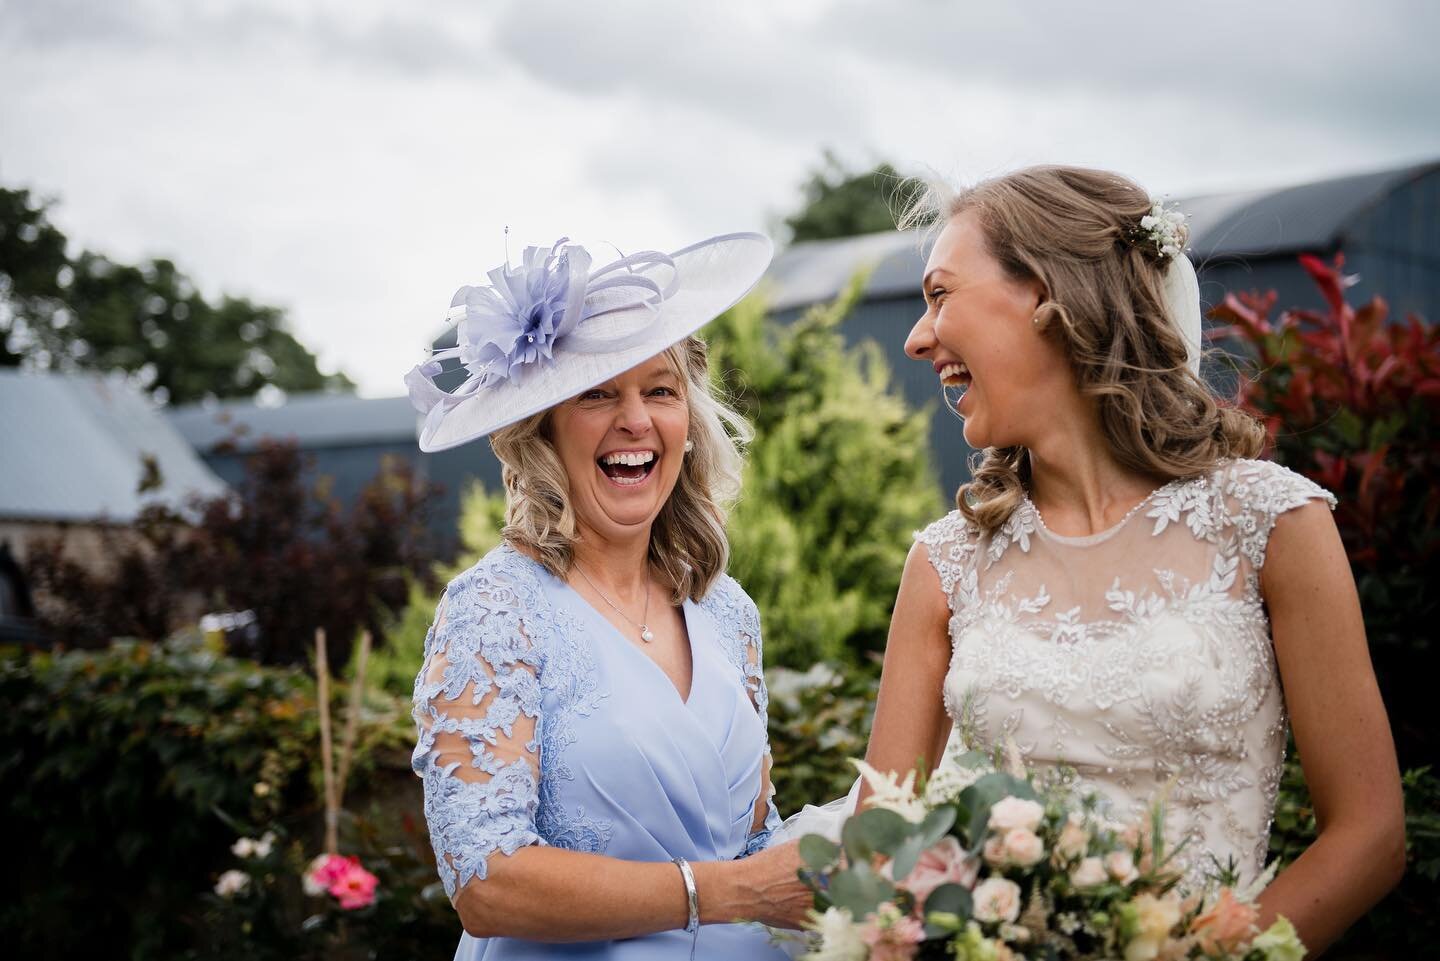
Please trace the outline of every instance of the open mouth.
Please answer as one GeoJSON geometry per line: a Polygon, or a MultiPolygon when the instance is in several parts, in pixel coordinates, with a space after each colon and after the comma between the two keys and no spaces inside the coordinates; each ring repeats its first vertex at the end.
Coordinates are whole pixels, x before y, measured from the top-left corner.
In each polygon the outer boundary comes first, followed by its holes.
{"type": "Polygon", "coordinates": [[[646,480],[658,463],[656,452],[649,450],[638,450],[634,451],[615,451],[596,459],[597,465],[603,474],[614,483],[621,486],[637,486],[646,480]]]}
{"type": "Polygon", "coordinates": [[[959,362],[945,365],[940,371],[940,378],[943,388],[959,388],[963,394],[972,381],[972,377],[966,364],[959,362]]]}

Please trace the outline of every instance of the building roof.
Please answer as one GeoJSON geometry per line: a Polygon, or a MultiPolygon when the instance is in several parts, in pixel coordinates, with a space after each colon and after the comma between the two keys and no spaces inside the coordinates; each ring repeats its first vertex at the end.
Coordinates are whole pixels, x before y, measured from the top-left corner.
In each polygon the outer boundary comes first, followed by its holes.
{"type": "Polygon", "coordinates": [[[0,516],[8,519],[63,521],[132,521],[142,507],[159,502],[181,510],[191,493],[213,498],[228,489],[143,393],[121,379],[96,375],[0,370],[0,516]],[[157,489],[141,494],[136,491],[145,472],[144,457],[153,457],[163,483],[157,489]]]}
{"type": "MultiPolygon", "coordinates": [[[[1440,169],[1439,161],[1283,188],[1209,195],[1182,199],[1177,204],[1190,216],[1192,257],[1199,262],[1219,257],[1264,257],[1333,249],[1349,225],[1398,187],[1440,169]]],[[[828,300],[838,295],[855,271],[866,266],[873,270],[865,291],[868,298],[919,296],[919,281],[930,243],[917,231],[889,231],[861,236],[798,243],[783,251],[771,266],[765,282],[771,307],[781,311],[828,300]]]]}
{"type": "Polygon", "coordinates": [[[249,399],[179,406],[168,412],[169,421],[198,451],[205,452],[231,437],[240,451],[252,449],[260,437],[293,438],[304,448],[334,447],[398,441],[416,441],[418,416],[407,397],[361,398],[348,394],[318,393],[291,396],[279,406],[259,406],[249,399]]]}

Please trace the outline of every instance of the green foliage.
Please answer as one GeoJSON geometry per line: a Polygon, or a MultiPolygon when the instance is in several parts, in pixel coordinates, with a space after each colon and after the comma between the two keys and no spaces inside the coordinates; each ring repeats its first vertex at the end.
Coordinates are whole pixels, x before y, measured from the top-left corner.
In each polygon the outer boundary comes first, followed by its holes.
{"type": "Polygon", "coordinates": [[[222,657],[196,646],[119,642],[106,651],[27,655],[10,648],[0,655],[1,741],[8,747],[0,759],[0,802],[11,843],[10,863],[33,865],[27,872],[5,872],[11,889],[0,901],[0,926],[5,942],[27,957],[64,956],[94,949],[94,944],[134,945],[134,957],[159,957],[184,942],[194,891],[208,887],[207,867],[223,854],[234,835],[216,812],[251,821],[262,821],[310,796],[304,762],[314,754],[313,687],[304,675],[222,657]]]}
{"type": "MultiPolygon", "coordinates": [[[[305,914],[295,915],[295,881],[276,877],[282,860],[297,861],[317,852],[320,832],[317,712],[313,680],[302,669],[278,669],[216,654],[194,636],[177,636],[162,644],[121,641],[104,650],[51,653],[0,649],[0,744],[0,813],[8,828],[7,862],[28,868],[7,873],[0,909],[0,937],[17,956],[59,958],[92,954],[96,944],[129,958],[318,956],[288,949],[310,942],[296,934],[305,914]],[[253,895],[268,885],[286,893],[288,912],[258,914],[253,898],[234,905],[206,896],[220,871],[237,866],[228,846],[242,833],[257,835],[269,829],[283,838],[273,863],[257,864],[253,895]]],[[[373,780],[380,758],[400,769],[408,793],[384,792],[401,799],[402,810],[346,820],[346,836],[387,886],[373,910],[346,923],[389,930],[392,944],[431,929],[412,926],[429,917],[452,947],[457,925],[441,894],[443,912],[432,910],[434,866],[414,817],[419,791],[406,763],[413,736],[405,702],[372,692],[363,705],[351,785],[360,790],[373,780]]]]}
{"type": "Polygon", "coordinates": [[[871,662],[859,667],[816,665],[804,673],[781,667],[767,667],[765,673],[770,695],[769,730],[773,760],[772,775],[776,790],[776,804],[783,816],[795,813],[807,803],[820,803],[847,794],[857,774],[847,759],[864,755],[873,718],[879,668],[871,662]]]}
{"type": "Polygon", "coordinates": [[[803,186],[804,206],[796,213],[784,219],[794,242],[852,236],[894,229],[895,222],[889,198],[901,181],[900,175],[890,164],[882,162],[866,172],[854,172],[845,167],[832,152],[827,150],[818,169],[814,170],[803,186]]]}
{"type": "Polygon", "coordinates": [[[245,397],[269,385],[285,391],[350,390],[355,386],[344,374],[321,374],[314,356],[287,331],[282,310],[226,295],[216,304],[204,298],[170,260],[158,259],[139,265],[126,265],[89,251],[69,257],[64,234],[48,220],[49,204],[32,198],[28,191],[0,188],[0,324],[0,366],[22,365],[39,369],[124,371],[159,402],[182,403],[213,397],[245,397]]]}
{"type": "Polygon", "coordinates": [[[882,353],[872,341],[848,346],[838,328],[863,290],[864,276],[856,276],[836,303],[813,309],[786,327],[767,320],[761,300],[747,300],[707,327],[713,370],[754,428],[741,497],[729,524],[732,553],[730,571],[759,604],[764,624],[767,664],[805,669],[819,660],[854,662],[867,652],[882,650],[911,534],[944,511],[929,449],[927,412],[911,410],[892,384],[882,353]]]}

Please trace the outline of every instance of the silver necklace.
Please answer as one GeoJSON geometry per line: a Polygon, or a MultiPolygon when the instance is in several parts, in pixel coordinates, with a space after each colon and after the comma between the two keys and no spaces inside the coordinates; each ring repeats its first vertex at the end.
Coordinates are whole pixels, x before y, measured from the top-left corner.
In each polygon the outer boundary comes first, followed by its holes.
{"type": "Polygon", "coordinates": [[[588,576],[576,560],[573,565],[589,585],[601,599],[626,621],[640,630],[640,639],[648,644],[654,640],[654,634],[647,626],[650,597],[650,582],[647,573],[646,584],[645,604],[641,623],[637,623],[627,615],[602,592],[588,576]]]}

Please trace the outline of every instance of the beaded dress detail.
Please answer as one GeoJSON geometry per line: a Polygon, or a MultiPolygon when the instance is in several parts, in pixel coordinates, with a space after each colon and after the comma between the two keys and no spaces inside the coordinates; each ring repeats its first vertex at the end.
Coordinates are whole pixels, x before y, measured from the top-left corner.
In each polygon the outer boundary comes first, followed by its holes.
{"type": "Polygon", "coordinates": [[[1232,858],[1244,878],[1254,878],[1264,863],[1286,741],[1286,715],[1259,578],[1271,529],[1280,515],[1317,498],[1335,507],[1334,496],[1307,479],[1272,462],[1234,459],[1204,476],[1170,482],[1155,491],[1116,525],[1095,535],[1073,538],[1052,533],[1027,497],[992,536],[982,535],[956,510],[918,534],[949,598],[952,659],[944,684],[945,706],[966,749],[991,750],[1009,740],[1032,768],[1077,781],[1109,799],[1114,816],[1128,819],[1142,813],[1161,791],[1167,792],[1167,834],[1172,843],[1191,838],[1178,858],[1190,885],[1232,858]]]}

